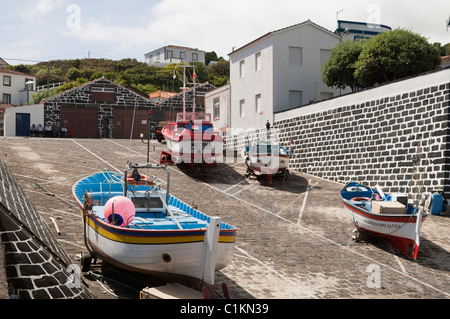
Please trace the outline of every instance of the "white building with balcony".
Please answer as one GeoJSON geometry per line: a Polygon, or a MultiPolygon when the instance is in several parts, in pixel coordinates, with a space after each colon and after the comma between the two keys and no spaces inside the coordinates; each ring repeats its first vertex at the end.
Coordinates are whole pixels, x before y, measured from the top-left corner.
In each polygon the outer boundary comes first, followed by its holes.
{"type": "Polygon", "coordinates": [[[197,49],[179,46],[169,45],[150,52],[145,54],[145,62],[149,65],[156,65],[162,67],[172,63],[178,63],[183,62],[187,64],[194,62],[201,62],[205,65],[205,51],[199,50],[197,49]]]}
{"type": "Polygon", "coordinates": [[[0,103],[6,104],[10,104],[15,106],[24,105],[28,103],[33,103],[32,96],[35,92],[36,84],[36,76],[31,75],[11,70],[4,67],[0,67],[0,103]]]}
{"type": "Polygon", "coordinates": [[[231,103],[230,122],[231,129],[255,129],[264,127],[268,119],[273,124],[274,113],[328,98],[342,94],[339,89],[328,87],[321,79],[321,67],[330,57],[331,49],[339,43],[340,37],[333,32],[308,20],[302,23],[268,33],[230,53],[230,99],[231,103]]]}

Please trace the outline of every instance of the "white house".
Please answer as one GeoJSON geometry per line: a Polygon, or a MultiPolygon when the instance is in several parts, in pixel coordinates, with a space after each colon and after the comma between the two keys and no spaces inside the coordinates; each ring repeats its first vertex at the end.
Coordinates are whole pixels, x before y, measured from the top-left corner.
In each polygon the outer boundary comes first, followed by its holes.
{"type": "Polygon", "coordinates": [[[194,62],[200,62],[205,63],[205,51],[197,49],[179,46],[169,45],[150,52],[145,54],[145,61],[148,65],[152,65],[163,66],[173,63],[178,63],[183,62],[188,64],[194,62]]]}
{"type": "Polygon", "coordinates": [[[232,129],[247,129],[264,127],[267,121],[273,122],[274,113],[335,96],[341,93],[338,89],[328,87],[321,79],[321,68],[331,55],[331,48],[339,43],[340,37],[334,33],[308,20],[302,23],[268,33],[230,53],[231,112],[230,125],[232,129]]]}
{"type": "Polygon", "coordinates": [[[8,69],[4,66],[0,66],[0,103],[16,105],[24,105],[32,101],[32,96],[35,92],[36,82],[36,76],[31,75],[15,71],[8,69]]]}
{"type": "Polygon", "coordinates": [[[230,83],[224,85],[206,93],[205,96],[205,112],[211,114],[214,128],[224,131],[229,127],[230,121],[230,83]]]}
{"type": "Polygon", "coordinates": [[[4,115],[4,136],[30,136],[30,128],[32,124],[45,126],[44,119],[44,104],[38,104],[36,105],[28,105],[24,106],[7,108],[4,115]]]}

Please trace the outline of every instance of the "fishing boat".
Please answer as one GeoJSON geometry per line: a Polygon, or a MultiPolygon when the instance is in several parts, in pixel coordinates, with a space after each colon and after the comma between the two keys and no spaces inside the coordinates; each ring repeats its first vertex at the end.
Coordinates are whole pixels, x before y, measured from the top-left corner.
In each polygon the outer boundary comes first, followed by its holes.
{"type": "Polygon", "coordinates": [[[272,140],[260,140],[245,146],[241,154],[245,161],[247,168],[245,175],[245,179],[251,176],[258,176],[258,174],[267,175],[271,183],[273,175],[282,174],[285,178],[289,173],[288,168],[290,159],[292,152],[292,138],[291,140],[291,146],[287,148],[272,140]]]}
{"type": "Polygon", "coordinates": [[[207,166],[214,166],[221,158],[223,151],[223,139],[219,132],[214,130],[211,120],[211,114],[207,113],[186,112],[177,114],[176,121],[168,123],[161,131],[165,139],[169,152],[172,161],[177,164],[182,163],[186,163],[192,166],[196,164],[207,166]]]}
{"type": "Polygon", "coordinates": [[[234,253],[237,228],[223,222],[217,217],[210,217],[171,195],[169,191],[170,175],[166,165],[145,163],[132,165],[128,163],[124,174],[116,173],[105,170],[77,181],[73,186],[73,194],[81,208],[83,214],[85,243],[91,257],[97,257],[118,267],[137,272],[175,280],[183,278],[198,284],[205,284],[210,286],[214,284],[214,272],[224,267],[231,262],[234,253]],[[167,172],[167,182],[153,175],[141,174],[144,169],[167,172]]]}
{"type": "Polygon", "coordinates": [[[352,181],[343,188],[340,192],[340,199],[350,220],[356,228],[357,236],[362,233],[366,233],[381,237],[388,241],[392,246],[408,256],[417,259],[419,247],[421,225],[425,220],[428,214],[423,208],[418,205],[412,205],[408,203],[407,195],[401,197],[396,194],[389,195],[384,193],[380,187],[370,188],[352,181]]]}
{"type": "Polygon", "coordinates": [[[193,67],[183,64],[183,112],[177,114],[176,120],[168,123],[160,132],[164,137],[169,152],[162,151],[160,159],[160,163],[174,163],[176,164],[185,163],[191,166],[197,165],[202,166],[215,166],[221,159],[223,151],[223,139],[219,131],[215,131],[211,119],[211,113],[206,113],[196,112],[195,98],[196,82],[195,68],[193,74],[193,95],[192,112],[186,112],[186,68],[193,67]]]}

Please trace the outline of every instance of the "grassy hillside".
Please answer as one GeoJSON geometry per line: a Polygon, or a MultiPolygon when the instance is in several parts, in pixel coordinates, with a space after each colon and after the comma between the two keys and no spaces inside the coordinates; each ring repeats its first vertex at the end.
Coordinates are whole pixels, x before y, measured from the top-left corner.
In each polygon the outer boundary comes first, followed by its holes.
{"type": "MultiPolygon", "coordinates": [[[[34,103],[39,103],[41,99],[98,78],[103,77],[122,85],[134,87],[144,93],[151,93],[159,90],[163,90],[173,92],[179,92],[182,85],[182,69],[173,64],[164,67],[150,66],[135,59],[123,59],[118,61],[103,59],[78,59],[74,60],[56,60],[30,65],[22,65],[10,66],[11,69],[21,72],[37,76],[37,86],[61,82],[66,82],[66,84],[60,88],[47,92],[42,92],[36,95],[34,103]],[[178,75],[174,80],[174,74],[178,75]]],[[[195,63],[195,70],[197,77],[197,81],[201,83],[208,82],[216,86],[220,86],[226,84],[229,80],[229,62],[222,59],[215,64],[207,67],[201,63],[195,63]]]]}

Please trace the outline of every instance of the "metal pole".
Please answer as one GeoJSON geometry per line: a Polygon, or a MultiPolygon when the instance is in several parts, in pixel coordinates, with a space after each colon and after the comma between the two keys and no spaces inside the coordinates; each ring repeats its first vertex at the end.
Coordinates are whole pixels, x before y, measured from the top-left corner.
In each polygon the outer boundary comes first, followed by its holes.
{"type": "Polygon", "coordinates": [[[147,163],[149,163],[149,153],[150,137],[151,120],[151,110],[149,110],[148,113],[148,133],[147,150],[147,163]]]}

